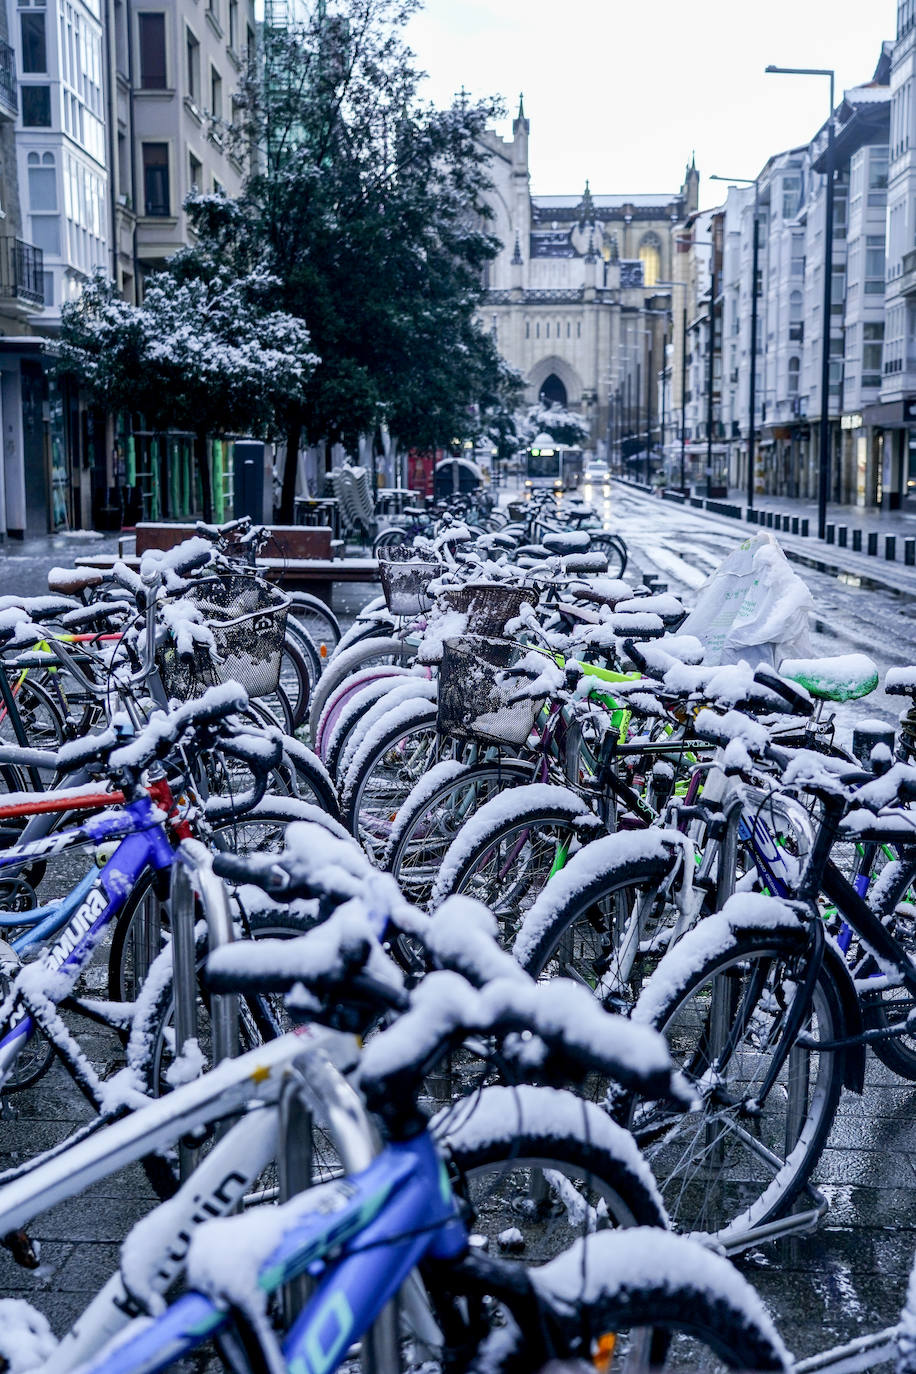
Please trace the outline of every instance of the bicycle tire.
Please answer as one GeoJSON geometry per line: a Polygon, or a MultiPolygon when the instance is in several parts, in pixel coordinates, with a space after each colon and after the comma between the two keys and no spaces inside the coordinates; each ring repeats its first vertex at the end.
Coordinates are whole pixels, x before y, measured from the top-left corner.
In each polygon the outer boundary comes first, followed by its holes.
{"type": "Polygon", "coordinates": [[[445,854],[431,896],[431,904],[436,907],[450,895],[461,893],[472,895],[491,907],[504,931],[517,922],[539,894],[563,851],[577,839],[578,826],[595,822],[594,815],[579,796],[570,789],[546,784],[525,784],[485,803],[460,831],[445,854]]]}
{"type": "MultiPolygon", "coordinates": [[[[628,1121],[659,1183],[674,1228],[730,1242],[787,1209],[805,1186],[826,1144],[844,1081],[845,1053],[792,1046],[764,1103],[754,1102],[753,1086],[767,1074],[772,1045],[780,1046],[780,1020],[803,981],[811,941],[808,928],[784,905],[767,897],[741,897],[733,911],[756,909],[761,925],[748,929],[725,907],[686,934],[647,981],[632,1017],[665,1033],[675,1063],[697,1089],[697,1105],[675,1121],[660,1103],[635,1104],[628,1121]],[[733,1039],[727,1065],[711,1055],[724,1045],[740,1008],[746,1025],[733,1039]]],[[[819,969],[805,1023],[815,1040],[842,1040],[844,1023],[841,997],[827,958],[819,969]]]]}
{"type": "Polygon", "coordinates": [[[305,629],[316,646],[321,658],[326,657],[320,652],[323,643],[328,656],[332,653],[342,635],[340,622],[331,608],[317,596],[299,591],[285,592],[291,603],[288,615],[301,627],[305,629]]]}
{"type": "Polygon", "coordinates": [[[314,748],[319,757],[324,760],[334,731],[341,714],[352,698],[365,687],[388,678],[403,677],[410,669],[406,666],[388,664],[358,670],[340,684],[330,696],[322,710],[317,727],[314,748]]]}
{"type": "Polygon", "coordinates": [[[443,857],[456,835],[455,821],[462,823],[493,795],[531,780],[532,764],[509,758],[495,763],[472,764],[454,760],[446,760],[435,766],[417,783],[400,808],[383,859],[383,865],[396,879],[410,901],[422,906],[428,901],[443,857]]]}
{"type": "Polygon", "coordinates": [[[523,1234],[510,1253],[527,1262],[545,1262],[544,1245],[564,1249],[577,1237],[598,1226],[668,1226],[659,1190],[630,1133],[597,1107],[566,1090],[522,1084],[518,1087],[492,1086],[448,1108],[432,1120],[430,1128],[443,1145],[460,1176],[475,1219],[475,1229],[487,1235],[494,1251],[508,1223],[523,1234]],[[600,1200],[597,1207],[579,1191],[579,1185],[600,1200]]]}
{"type": "Polygon", "coordinates": [[[628,562],[628,552],[625,542],[618,536],[608,533],[588,531],[591,539],[590,552],[602,552],[607,556],[608,564],[607,576],[617,578],[623,578],[628,562]]]}
{"type": "Polygon", "coordinates": [[[340,710],[335,713],[333,728],[327,732],[325,749],[319,752],[331,776],[338,782],[342,758],[353,732],[369,708],[388,694],[396,683],[403,681],[405,674],[368,680],[356,691],[348,695],[340,710]]]}
{"type": "Polygon", "coordinates": [[[352,646],[328,664],[315,690],[309,712],[310,743],[315,744],[318,723],[325,705],[337,687],[359,669],[375,664],[402,664],[414,659],[416,650],[399,639],[374,636],[352,646]]]}
{"type": "Polygon", "coordinates": [[[380,862],[388,841],[391,823],[416,781],[438,759],[442,738],[436,729],[437,707],[433,701],[409,699],[380,720],[366,738],[348,773],[341,799],[344,824],[370,855],[380,862]],[[371,786],[374,774],[377,793],[370,804],[371,786]],[[386,782],[380,772],[387,762],[389,776],[386,782]]]}
{"type": "MultiPolygon", "coordinates": [[[[912,952],[916,954],[916,906],[912,899],[916,878],[916,862],[899,860],[888,864],[882,872],[871,895],[871,903],[876,914],[912,952]]],[[[882,1032],[908,1020],[914,1006],[913,999],[904,987],[892,987],[873,993],[864,990],[861,995],[863,1018],[867,1029],[882,1032]]],[[[916,1081],[916,1034],[906,1034],[887,1039],[876,1039],[871,1042],[871,1048],[877,1058],[897,1075],[911,1081],[916,1081]]],[[[857,978],[864,980],[882,973],[871,956],[867,954],[856,974],[857,978]]]]}
{"type": "MultiPolygon", "coordinates": [[[[614,1374],[661,1374],[662,1369],[701,1370],[708,1374],[720,1368],[753,1371],[789,1371],[793,1363],[764,1305],[752,1286],[726,1259],[684,1237],[655,1229],[641,1228],[637,1231],[605,1231],[574,1243],[564,1255],[530,1272],[532,1283],[553,1322],[556,1358],[590,1362],[594,1346],[611,1332],[614,1374]]],[[[544,1363],[543,1328],[512,1320],[485,1339],[467,1374],[529,1374],[544,1363]]]]}
{"type": "Polygon", "coordinates": [[[532,977],[567,976],[589,984],[607,1008],[627,1014],[634,1004],[643,983],[668,943],[658,930],[648,928],[649,921],[658,919],[658,895],[679,866],[679,857],[656,831],[618,833],[601,837],[584,846],[549,882],[524,918],[513,947],[513,956],[532,977]]]}
{"type": "Polygon", "coordinates": [[[356,721],[342,750],[338,768],[338,783],[343,794],[348,794],[350,772],[360,756],[363,742],[368,738],[378,723],[403,703],[409,701],[436,701],[438,693],[437,683],[431,679],[408,674],[399,680],[395,680],[379,699],[368,705],[360,719],[356,721]]]}

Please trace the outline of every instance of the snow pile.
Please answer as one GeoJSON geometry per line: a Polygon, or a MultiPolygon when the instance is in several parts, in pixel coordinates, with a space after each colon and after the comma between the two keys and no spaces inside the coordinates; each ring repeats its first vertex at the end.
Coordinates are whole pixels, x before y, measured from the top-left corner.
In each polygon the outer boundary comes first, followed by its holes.
{"type": "Polygon", "coordinates": [[[57,1345],[57,1341],[46,1318],[23,1299],[0,1298],[0,1359],[7,1374],[23,1374],[38,1367],[51,1357],[57,1345]]]}

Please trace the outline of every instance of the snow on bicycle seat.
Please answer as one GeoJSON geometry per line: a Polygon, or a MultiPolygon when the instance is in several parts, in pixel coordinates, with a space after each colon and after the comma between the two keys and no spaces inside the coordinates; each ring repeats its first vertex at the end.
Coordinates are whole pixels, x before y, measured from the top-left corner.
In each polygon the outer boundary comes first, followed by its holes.
{"type": "Polygon", "coordinates": [[[590,535],[584,531],[547,532],[543,537],[542,542],[545,548],[553,555],[563,555],[588,552],[591,541],[590,535]]]}
{"type": "Polygon", "coordinates": [[[891,695],[903,695],[916,694],[916,665],[905,665],[907,666],[892,667],[887,671],[884,681],[884,690],[891,695]]]}
{"type": "Polygon", "coordinates": [[[872,659],[865,654],[853,653],[821,658],[783,659],[779,666],[779,673],[802,686],[815,698],[839,702],[858,699],[872,692],[878,686],[878,670],[872,659]]]}
{"type": "Polygon", "coordinates": [[[49,590],[62,595],[73,596],[85,589],[99,585],[103,581],[104,574],[102,570],[93,568],[74,568],[70,569],[55,567],[48,571],[47,578],[49,590]]]}

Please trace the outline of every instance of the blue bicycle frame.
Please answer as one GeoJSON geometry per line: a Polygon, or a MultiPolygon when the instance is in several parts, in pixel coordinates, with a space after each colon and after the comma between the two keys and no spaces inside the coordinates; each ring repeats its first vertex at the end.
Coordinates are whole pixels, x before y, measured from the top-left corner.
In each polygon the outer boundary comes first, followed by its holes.
{"type": "MultiPolygon", "coordinates": [[[[63,986],[56,987],[50,1000],[56,1003],[63,1000],[94,953],[109,925],[120,914],[142,873],[149,867],[158,872],[172,867],[175,851],[165,832],[160,815],[148,797],[127,803],[122,811],[101,813],[80,825],[0,853],[0,869],[18,867],[30,859],[46,858],[78,845],[121,841],[103,869],[90,871],[61,904],[49,904],[44,919],[13,944],[17,952],[67,924],[47,953],[45,966],[64,975],[63,986]]],[[[0,1024],[0,1085],[19,1052],[36,1028],[32,1017],[19,1002],[0,1024]]]]}
{"type": "MultiPolygon", "coordinates": [[[[282,1350],[290,1374],[330,1374],[339,1367],[349,1349],[371,1326],[417,1264],[425,1257],[447,1260],[459,1257],[467,1249],[468,1231],[458,1215],[446,1168],[429,1133],[424,1133],[406,1142],[389,1145],[366,1170],[301,1195],[301,1213],[259,1271],[258,1288],[267,1294],[306,1271],[319,1278],[318,1287],[284,1338],[282,1350]]],[[[201,1292],[189,1292],[134,1337],[85,1367],[86,1374],[152,1374],[179,1360],[228,1325],[231,1314],[201,1292]]]]}

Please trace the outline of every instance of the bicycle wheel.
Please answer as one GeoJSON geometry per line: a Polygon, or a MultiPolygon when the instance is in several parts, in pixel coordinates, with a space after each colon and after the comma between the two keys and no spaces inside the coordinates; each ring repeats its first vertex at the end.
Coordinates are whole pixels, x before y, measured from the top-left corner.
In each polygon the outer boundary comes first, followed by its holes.
{"type": "Polygon", "coordinates": [[[381,664],[405,664],[415,657],[415,648],[396,638],[374,636],[354,645],[337,656],[326,668],[314,692],[309,711],[309,725],[312,744],[315,740],[318,724],[325,705],[338,686],[359,669],[381,664]]]}
{"type": "Polygon", "coordinates": [[[439,758],[443,747],[448,750],[437,730],[437,708],[434,702],[412,699],[404,702],[376,724],[366,739],[348,775],[342,801],[344,823],[376,864],[380,865],[399,809],[417,781],[439,758]]]}
{"type": "Polygon", "coordinates": [[[515,1088],[492,1086],[443,1110],[430,1125],[462,1179],[462,1191],[473,1209],[475,1230],[487,1237],[494,1252],[500,1248],[510,1259],[540,1264],[562,1251],[579,1236],[610,1226],[666,1226],[667,1221],[656,1185],[630,1134],[599,1109],[568,1091],[525,1085],[515,1088]]]}
{"type": "Polygon", "coordinates": [[[340,639],[342,634],[340,623],[333,611],[319,598],[311,594],[300,592],[286,592],[291,602],[288,613],[288,623],[291,621],[305,631],[318,652],[322,664],[333,651],[340,639]]]}
{"type": "Polygon", "coordinates": [[[523,916],[541,893],[552,873],[563,867],[584,823],[588,830],[597,822],[585,803],[570,789],[539,784],[516,787],[486,803],[464,826],[444,856],[432,891],[431,904],[437,907],[450,894],[461,893],[474,897],[491,907],[506,936],[513,936],[523,916]]]}
{"type": "MultiPolygon", "coordinates": [[[[28,674],[18,674],[15,669],[5,668],[14,696],[15,704],[30,747],[38,749],[57,750],[66,738],[66,727],[63,714],[49,691],[28,674]]],[[[5,707],[0,704],[0,742],[7,744],[18,744],[13,721],[5,707]]]]}
{"type": "MultiPolygon", "coordinates": [[[[871,903],[875,912],[912,956],[916,953],[916,864],[902,860],[887,864],[873,889],[871,903]]],[[[863,1017],[867,1028],[881,1032],[891,1031],[908,1024],[914,1007],[913,998],[903,986],[885,986],[874,992],[864,990],[861,995],[863,1017]]],[[[916,1081],[916,1030],[886,1039],[874,1039],[870,1045],[877,1058],[895,1073],[911,1081],[916,1081]]],[[[861,980],[878,979],[883,974],[871,955],[866,954],[854,971],[856,978],[861,980]]]]}
{"type": "Polygon", "coordinates": [[[661,963],[640,997],[632,1017],[664,1032],[674,1060],[696,1091],[697,1105],[682,1116],[657,1103],[637,1104],[629,1122],[658,1181],[674,1227],[731,1242],[788,1208],[808,1180],[826,1143],[842,1087],[845,1057],[842,1051],[819,1053],[816,1042],[842,1038],[844,1023],[840,996],[827,960],[820,967],[802,1022],[807,1044],[785,1045],[784,1030],[804,990],[810,947],[809,931],[783,906],[766,898],[743,897],[737,901],[760,903],[761,925],[772,911],[773,928],[742,929],[729,923],[729,905],[687,934],[661,963]],[[776,1077],[762,1098],[763,1086],[771,1074],[776,1077]]]}
{"type": "MultiPolygon", "coordinates": [[[[168,937],[168,909],[166,900],[158,897],[152,872],[143,874],[118,918],[112,938],[108,966],[108,997],[113,1002],[135,1001],[152,964],[160,953],[168,937]]],[[[213,844],[216,848],[239,854],[277,852],[283,848],[287,826],[294,821],[307,821],[321,824],[338,838],[347,838],[347,831],[318,807],[297,798],[270,798],[237,819],[226,820],[213,828],[213,844]]]]}
{"type": "Polygon", "coordinates": [[[623,577],[628,563],[628,551],[625,543],[621,537],[612,534],[601,532],[592,533],[590,530],[590,551],[604,553],[608,560],[607,576],[619,578],[623,577]]]}
{"type": "Polygon", "coordinates": [[[337,687],[327,701],[321,713],[315,734],[315,749],[321,759],[326,761],[329,748],[342,713],[358,693],[368,686],[393,678],[405,676],[410,670],[406,665],[380,665],[356,672],[337,687]]]}
{"type": "Polygon", "coordinates": [[[609,1231],[575,1242],[565,1254],[530,1273],[531,1282],[547,1310],[545,1326],[512,1320],[489,1336],[468,1368],[470,1374],[514,1374],[543,1367],[543,1327],[555,1326],[553,1355],[581,1362],[570,1367],[591,1367],[593,1357],[603,1352],[615,1374],[658,1374],[665,1369],[709,1373],[725,1368],[746,1371],[788,1371],[793,1363],[757,1293],[730,1262],[688,1239],[655,1229],[640,1228],[636,1231],[609,1231]]]}
{"type": "Polygon", "coordinates": [[[433,767],[416,785],[399,810],[382,863],[397,880],[407,898],[420,906],[428,902],[446,852],[467,820],[492,798],[509,788],[530,782],[533,765],[507,758],[492,763],[468,764],[449,759],[433,767]]]}
{"type": "Polygon", "coordinates": [[[337,780],[343,795],[349,793],[351,769],[358,770],[363,752],[363,743],[371,737],[376,727],[404,703],[420,701],[436,702],[439,687],[435,681],[410,674],[398,680],[393,680],[388,690],[379,695],[378,699],[367,706],[359,720],[355,722],[339,759],[337,780]]]}
{"type": "MultiPolygon", "coordinates": [[[[198,1029],[197,1046],[176,1046],[174,1028],[174,987],[171,970],[171,950],[165,948],[150,973],[145,991],[141,995],[127,1045],[127,1062],[151,1097],[159,1097],[193,1074],[196,1061],[203,1068],[211,1067],[209,1000],[205,990],[199,987],[197,1011],[198,1029]],[[179,1053],[183,1057],[180,1065],[175,1064],[179,1053]]],[[[240,1047],[243,1052],[290,1029],[280,996],[247,996],[240,999],[240,1047]]],[[[249,921],[250,939],[292,939],[310,928],[310,923],[282,910],[253,913],[249,921]]],[[[143,1162],[151,1184],[161,1198],[171,1197],[179,1181],[178,1159],[172,1154],[147,1157],[143,1162]]],[[[313,1146],[316,1173],[330,1178],[338,1169],[337,1156],[323,1158],[316,1131],[313,1146]]],[[[195,939],[197,969],[203,969],[207,952],[207,933],[199,922],[195,939]]],[[[277,1181],[272,1170],[270,1176],[259,1184],[259,1200],[268,1201],[277,1181]]]]}
{"type": "Polygon", "coordinates": [[[319,730],[319,752],[330,774],[338,782],[343,780],[339,775],[341,760],[353,732],[370,708],[389,693],[393,686],[404,678],[405,673],[365,681],[359,689],[347,694],[346,700],[335,714],[333,728],[328,731],[325,737],[325,747],[321,748],[321,733],[319,730]]]}
{"type": "Polygon", "coordinates": [[[666,949],[669,930],[667,892],[668,880],[679,868],[679,855],[654,831],[633,834],[624,832],[596,839],[574,855],[564,869],[553,876],[523,919],[512,951],[516,959],[533,977],[565,976],[587,984],[609,1010],[629,1013],[644,983],[666,949]]]}

